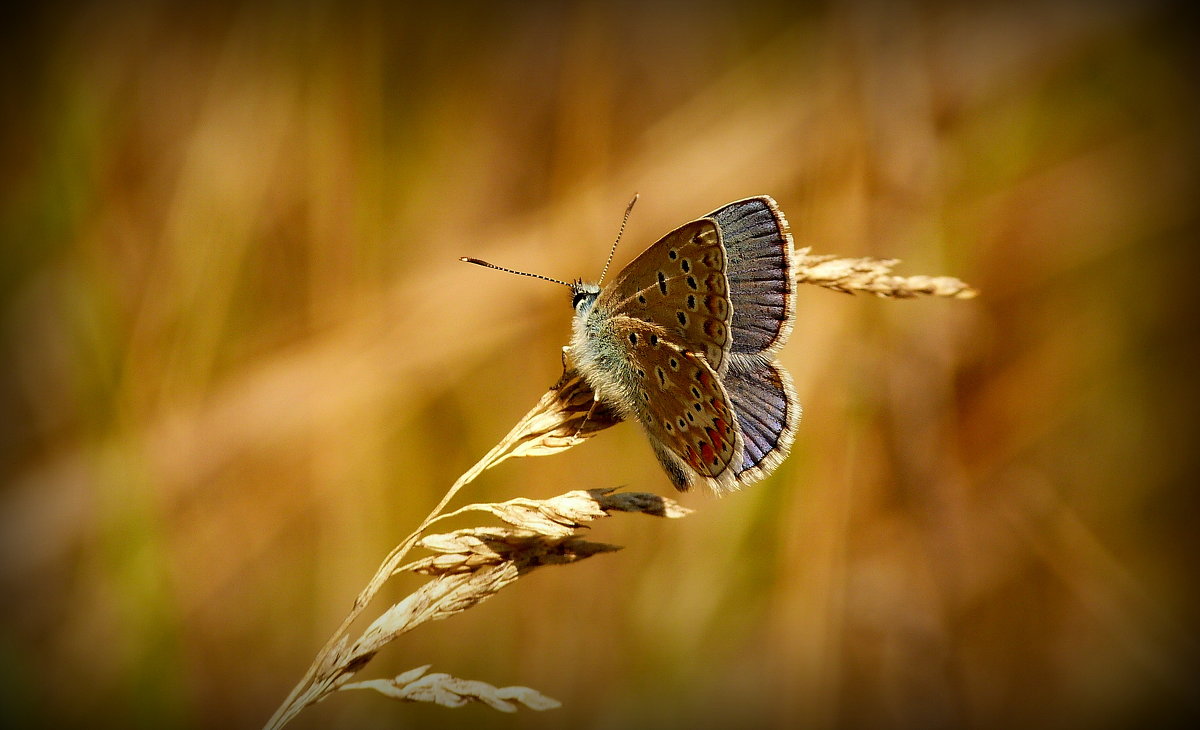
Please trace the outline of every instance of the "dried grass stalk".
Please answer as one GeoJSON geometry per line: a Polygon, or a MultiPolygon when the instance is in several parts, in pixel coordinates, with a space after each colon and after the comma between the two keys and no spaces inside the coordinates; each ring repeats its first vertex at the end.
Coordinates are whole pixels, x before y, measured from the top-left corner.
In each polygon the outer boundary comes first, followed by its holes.
{"type": "Polygon", "coordinates": [[[919,296],[936,296],[967,299],[977,296],[978,291],[954,277],[942,276],[933,277],[920,275],[905,277],[892,275],[891,270],[898,263],[899,259],[844,258],[828,255],[812,255],[808,247],[797,250],[796,283],[812,284],[846,293],[865,292],[884,298],[913,298],[919,296]]]}
{"type": "MultiPolygon", "coordinates": [[[[426,666],[387,680],[347,683],[382,647],[421,624],[445,618],[477,605],[538,566],[570,563],[619,548],[578,538],[576,531],[614,511],[635,512],[678,519],[689,512],[670,499],[651,494],[604,490],[574,491],[546,500],[515,499],[501,503],[470,505],[443,515],[443,511],[456,494],[484,471],[512,457],[546,455],[567,449],[621,421],[618,415],[596,400],[588,384],[564,362],[563,376],[492,450],[455,482],[419,527],[392,551],[357,598],[350,613],[316,657],[307,672],[265,727],[272,730],[282,727],[301,710],[340,689],[372,689],[403,701],[431,701],[452,707],[479,700],[505,712],[516,709],[511,700],[540,711],[559,704],[527,688],[513,687],[498,689],[484,683],[457,679],[444,674],[424,675],[426,666]],[[351,644],[349,628],[392,575],[406,571],[430,577],[430,581],[384,612],[351,644]],[[436,521],[470,512],[488,512],[509,527],[476,527],[443,534],[425,534],[436,521]],[[415,546],[435,554],[399,567],[415,546]]],[[[896,260],[852,259],[811,255],[808,248],[798,251],[796,280],[848,293],[869,292],[881,297],[908,298],[922,295],[967,298],[977,295],[975,290],[953,277],[898,277],[890,274],[896,260]]]]}
{"type": "Polygon", "coordinates": [[[409,564],[404,569],[417,574],[433,576],[453,575],[476,570],[488,566],[512,562],[523,572],[545,565],[575,562],[598,553],[619,550],[619,546],[586,541],[573,536],[551,537],[532,531],[511,530],[503,528],[471,528],[446,535],[432,535],[419,542],[418,546],[442,553],[409,564]]]}
{"type": "Polygon", "coordinates": [[[516,702],[534,710],[544,710],[558,708],[561,703],[530,688],[518,686],[498,688],[480,681],[459,679],[443,673],[425,674],[431,665],[424,665],[392,678],[352,683],[342,686],[340,690],[371,689],[397,700],[409,702],[431,702],[448,707],[459,707],[474,702],[482,702],[501,712],[516,712],[516,702]]]}
{"type": "MultiPolygon", "coordinates": [[[[477,700],[508,712],[517,709],[509,700],[515,700],[532,709],[557,708],[557,702],[526,688],[497,689],[489,685],[436,674],[420,679],[407,673],[393,679],[347,684],[384,646],[421,624],[450,617],[484,601],[533,570],[546,565],[562,565],[621,548],[580,538],[576,531],[614,511],[638,512],[677,519],[690,512],[670,499],[654,495],[599,489],[574,491],[546,500],[517,499],[502,503],[472,504],[446,515],[433,514],[387,558],[343,625],[314,661],[308,672],[266,727],[281,728],[303,708],[342,688],[370,688],[405,701],[433,701],[453,708],[477,700]],[[361,613],[387,577],[403,570],[432,578],[374,620],[354,642],[349,641],[348,627],[361,613]],[[437,520],[470,512],[486,512],[499,518],[509,526],[466,528],[447,533],[423,534],[437,520]],[[435,554],[396,568],[401,559],[415,546],[435,554]]],[[[533,445],[544,431],[518,426],[506,441],[514,445],[533,445]]],[[[522,423],[548,422],[550,410],[543,401],[522,423]]],[[[572,417],[564,410],[564,421],[572,417]]]]}

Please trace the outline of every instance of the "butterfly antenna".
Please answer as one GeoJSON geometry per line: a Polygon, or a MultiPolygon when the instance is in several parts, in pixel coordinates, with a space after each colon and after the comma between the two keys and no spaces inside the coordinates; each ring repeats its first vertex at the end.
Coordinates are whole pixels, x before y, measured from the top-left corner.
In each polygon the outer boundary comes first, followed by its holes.
{"type": "Polygon", "coordinates": [[[467,257],[459,257],[461,261],[505,272],[544,280],[570,287],[573,285],[570,283],[550,277],[511,269],[495,265],[479,259],[467,257]]]}
{"type": "Polygon", "coordinates": [[[602,283],[608,271],[616,249],[620,241],[633,208],[639,197],[636,192],[629,202],[625,211],[622,222],[615,241],[613,245],[598,283],[602,283]]]}

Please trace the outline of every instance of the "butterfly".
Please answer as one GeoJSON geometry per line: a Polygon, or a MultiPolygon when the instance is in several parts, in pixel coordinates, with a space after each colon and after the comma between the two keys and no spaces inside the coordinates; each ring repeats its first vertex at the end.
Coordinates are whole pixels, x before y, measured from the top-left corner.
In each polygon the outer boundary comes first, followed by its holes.
{"type": "MultiPolygon", "coordinates": [[[[503,268],[469,257],[464,261],[556,282],[571,287],[574,315],[571,342],[565,353],[594,392],[596,401],[640,424],[672,484],[682,492],[700,482],[720,495],[756,482],[773,472],[788,455],[802,412],[789,374],[774,358],[790,334],[795,316],[794,249],[786,220],[772,197],[758,196],[730,203],[663,236],[623,268],[609,286],[603,286],[608,264],[597,283],[569,282],[503,268]]],[[[621,231],[637,198],[627,208],[621,231]]]]}

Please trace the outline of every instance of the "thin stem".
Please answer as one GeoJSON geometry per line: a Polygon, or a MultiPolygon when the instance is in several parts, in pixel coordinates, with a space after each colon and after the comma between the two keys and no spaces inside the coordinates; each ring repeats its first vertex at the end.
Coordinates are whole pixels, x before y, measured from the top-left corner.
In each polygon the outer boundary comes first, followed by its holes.
{"type": "Polygon", "coordinates": [[[265,726],[265,730],[279,730],[302,709],[325,695],[336,676],[320,678],[316,677],[327,657],[336,647],[349,628],[375,596],[400,563],[416,543],[423,531],[439,518],[441,512],[460,490],[476,478],[489,467],[500,461],[516,442],[524,424],[523,420],[510,434],[489,451],[485,456],[458,478],[418,527],[389,553],[365,588],[356,599],[349,614],[318,653],[302,679],[293,689],[265,726]]]}

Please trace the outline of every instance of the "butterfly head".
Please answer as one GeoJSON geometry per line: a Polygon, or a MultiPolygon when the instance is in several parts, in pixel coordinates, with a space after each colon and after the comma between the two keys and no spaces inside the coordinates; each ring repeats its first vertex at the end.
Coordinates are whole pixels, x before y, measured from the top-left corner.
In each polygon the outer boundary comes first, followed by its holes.
{"type": "Polygon", "coordinates": [[[576,280],[570,284],[572,292],[572,306],[578,316],[585,316],[592,309],[600,293],[601,289],[598,284],[590,283],[586,283],[580,280],[576,280]]]}

